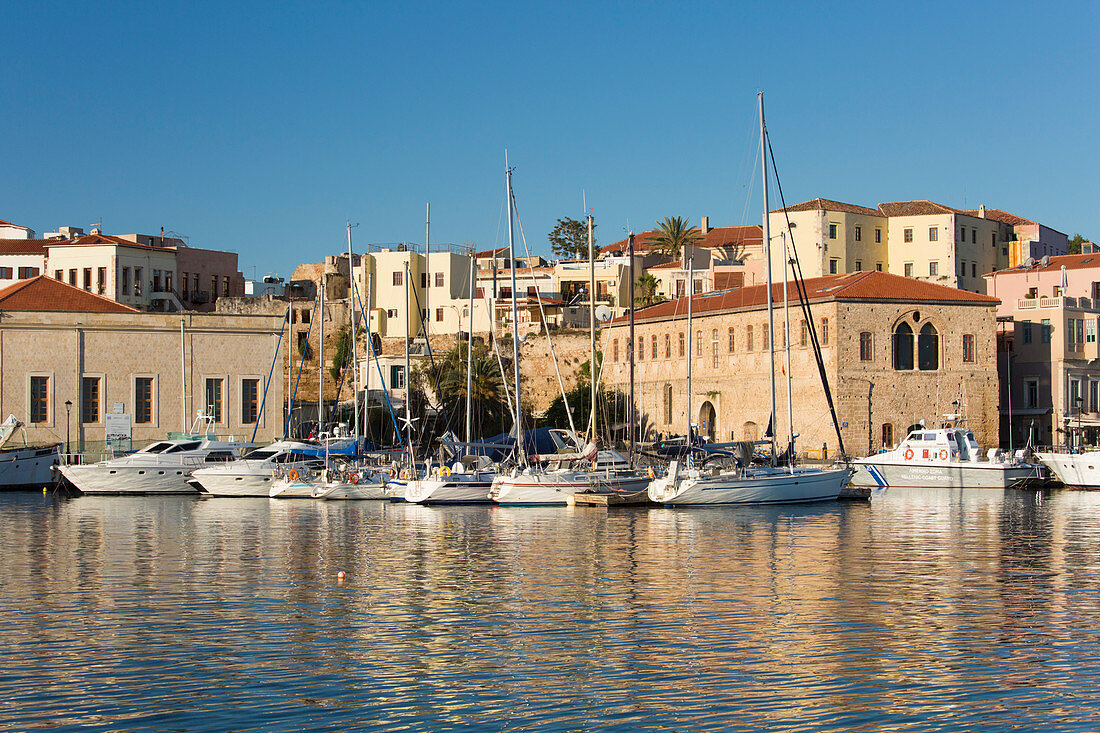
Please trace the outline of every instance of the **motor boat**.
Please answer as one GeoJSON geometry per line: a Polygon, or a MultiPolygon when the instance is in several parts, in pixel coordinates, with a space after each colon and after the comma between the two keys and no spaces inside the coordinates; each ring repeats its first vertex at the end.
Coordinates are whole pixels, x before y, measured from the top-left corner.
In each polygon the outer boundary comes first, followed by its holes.
{"type": "Polygon", "coordinates": [[[204,494],[215,497],[246,496],[268,497],[276,468],[296,469],[301,472],[307,469],[319,470],[324,464],[322,456],[324,449],[316,444],[296,441],[277,441],[270,445],[254,449],[237,460],[202,467],[193,471],[187,483],[204,494]]]}

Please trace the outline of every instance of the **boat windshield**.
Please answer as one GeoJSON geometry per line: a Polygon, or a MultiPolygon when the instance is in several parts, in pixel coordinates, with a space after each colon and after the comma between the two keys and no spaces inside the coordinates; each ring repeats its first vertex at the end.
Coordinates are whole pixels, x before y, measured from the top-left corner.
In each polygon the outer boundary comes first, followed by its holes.
{"type": "Polygon", "coordinates": [[[269,460],[279,452],[267,449],[258,449],[252,451],[245,456],[246,459],[251,460],[269,460]]]}
{"type": "Polygon", "coordinates": [[[958,452],[964,461],[968,459],[970,455],[966,441],[963,435],[957,431],[950,434],[957,447],[958,452]]]}
{"type": "Polygon", "coordinates": [[[145,453],[160,453],[171,447],[174,444],[166,442],[160,442],[149,445],[138,452],[145,453]]]}
{"type": "Polygon", "coordinates": [[[196,449],[201,445],[201,442],[196,441],[194,442],[186,442],[177,444],[167,448],[163,453],[168,454],[189,451],[196,449]]]}

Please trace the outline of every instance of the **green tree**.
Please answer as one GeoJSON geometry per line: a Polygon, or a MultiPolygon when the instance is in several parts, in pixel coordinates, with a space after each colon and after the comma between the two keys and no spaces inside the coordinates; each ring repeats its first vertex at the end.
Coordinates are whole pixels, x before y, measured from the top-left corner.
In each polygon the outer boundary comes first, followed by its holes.
{"type": "Polygon", "coordinates": [[[341,373],[343,369],[347,364],[350,359],[351,343],[350,326],[342,329],[338,336],[335,347],[335,353],[332,360],[329,373],[334,382],[339,382],[341,373]]]}
{"type": "MultiPolygon", "coordinates": [[[[587,223],[566,217],[557,219],[557,224],[548,237],[555,255],[564,259],[588,259],[588,246],[587,223]]],[[[595,232],[596,224],[593,222],[593,243],[595,247],[595,232]]]]}
{"type": "MultiPolygon", "coordinates": [[[[504,387],[496,355],[485,344],[475,343],[471,356],[471,387],[472,427],[475,437],[488,437],[510,429],[512,420],[505,398],[504,387]]],[[[467,342],[458,342],[455,347],[444,355],[439,367],[439,397],[446,405],[452,428],[459,435],[463,435],[465,423],[467,381],[467,342]]],[[[502,359],[507,371],[511,360],[502,359]]]]}
{"type": "Polygon", "coordinates": [[[656,222],[657,226],[654,236],[650,237],[648,241],[658,252],[668,255],[675,259],[680,258],[683,247],[694,245],[701,240],[703,235],[699,229],[690,225],[690,220],[680,217],[666,217],[663,222],[656,222]]]}
{"type": "Polygon", "coordinates": [[[641,275],[637,280],[635,286],[635,305],[645,307],[663,301],[665,297],[658,293],[659,281],[652,273],[646,272],[641,275]]]}
{"type": "Polygon", "coordinates": [[[1075,233],[1069,240],[1068,247],[1068,254],[1081,254],[1081,245],[1089,240],[1079,233],[1075,233]]]}

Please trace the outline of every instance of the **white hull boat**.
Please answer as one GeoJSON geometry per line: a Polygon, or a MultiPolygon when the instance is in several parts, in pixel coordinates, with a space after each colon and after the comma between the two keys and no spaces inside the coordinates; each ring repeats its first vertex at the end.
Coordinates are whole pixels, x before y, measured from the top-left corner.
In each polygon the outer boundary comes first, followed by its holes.
{"type": "Polygon", "coordinates": [[[1039,465],[993,450],[982,460],[979,447],[971,431],[965,428],[915,429],[894,449],[855,460],[852,466],[857,470],[851,482],[854,487],[869,487],[881,491],[890,488],[984,488],[1001,489],[1020,488],[1043,480],[1043,471],[1039,465]]]}
{"type": "Polygon", "coordinates": [[[529,469],[524,471],[502,476],[493,481],[491,492],[492,500],[501,505],[567,505],[569,496],[583,491],[597,493],[632,493],[643,490],[649,482],[649,478],[636,472],[615,470],[582,470],[562,469],[543,471],[529,469]]]}
{"type": "Polygon", "coordinates": [[[198,469],[192,473],[188,483],[202,493],[214,497],[268,497],[276,468],[305,470],[311,467],[318,471],[324,463],[316,456],[318,446],[294,441],[278,441],[268,446],[254,450],[238,460],[198,469]]]}
{"type": "Polygon", "coordinates": [[[54,483],[53,470],[57,466],[59,453],[59,444],[45,446],[29,446],[21,448],[7,448],[0,451],[0,490],[41,489],[54,483]]]}
{"type": "Polygon", "coordinates": [[[654,479],[649,485],[648,493],[651,501],[666,505],[743,504],[753,505],[806,503],[835,501],[851,476],[851,472],[848,468],[824,469],[810,467],[782,468],[750,468],[729,472],[711,471],[704,469],[681,468],[678,461],[673,461],[666,476],[654,479]]]}
{"type": "Polygon", "coordinates": [[[468,473],[456,472],[445,475],[438,474],[429,478],[410,481],[406,482],[404,497],[406,502],[428,504],[456,504],[493,503],[490,494],[493,481],[497,476],[496,471],[477,471],[468,473]]]}
{"type": "Polygon", "coordinates": [[[1051,471],[1057,479],[1069,488],[1092,489],[1100,489],[1100,451],[1089,451],[1082,453],[1064,453],[1042,452],[1035,454],[1041,464],[1051,471]]]}

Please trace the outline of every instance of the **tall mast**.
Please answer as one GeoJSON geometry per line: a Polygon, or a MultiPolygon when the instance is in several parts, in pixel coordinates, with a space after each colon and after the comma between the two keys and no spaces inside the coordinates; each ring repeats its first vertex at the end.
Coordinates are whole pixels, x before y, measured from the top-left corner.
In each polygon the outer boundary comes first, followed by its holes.
{"type": "MultiPolygon", "coordinates": [[[[323,430],[325,421],[323,395],[324,375],[324,336],[325,300],[324,296],[325,284],[325,277],[323,272],[320,279],[319,308],[319,345],[318,360],[319,364],[318,369],[319,388],[318,401],[318,439],[323,430]]],[[[327,443],[326,441],[326,457],[327,455],[327,443]]]]}
{"type": "MultiPolygon", "coordinates": [[[[354,419],[354,429],[355,449],[357,455],[359,450],[360,424],[359,401],[357,346],[357,337],[356,298],[352,297],[351,306],[351,334],[353,377],[354,419]]],[[[349,267],[349,274],[352,285],[352,295],[355,296],[355,279],[351,232],[352,225],[347,220],[347,232],[349,267]]]]}
{"type": "Polygon", "coordinates": [[[766,281],[767,295],[770,378],[770,419],[769,424],[771,428],[771,465],[776,465],[776,392],[774,310],[772,287],[772,271],[768,201],[768,183],[766,145],[766,132],[764,112],[763,92],[758,93],[760,129],[760,149],[764,205],[763,226],[763,242],[766,266],[766,281]]]}
{"type": "MultiPolygon", "coordinates": [[[[692,330],[694,277],[693,262],[693,257],[689,259],[687,288],[688,296],[687,329],[687,412],[688,460],[690,466],[693,462],[693,452],[694,438],[692,430],[692,330]]],[[[686,247],[683,256],[687,256],[686,247]]]]}
{"type": "Polygon", "coordinates": [[[781,235],[783,243],[784,260],[783,277],[783,297],[785,324],[786,391],[787,395],[788,445],[791,453],[788,457],[788,465],[793,473],[794,441],[792,387],[793,378],[791,364],[791,327],[789,305],[788,282],[788,265],[790,259],[788,255],[786,235],[785,230],[781,235]]]}
{"type": "Polygon", "coordinates": [[[630,468],[634,467],[634,450],[636,423],[634,356],[635,324],[635,268],[634,253],[635,237],[634,232],[629,232],[629,274],[630,278],[629,329],[629,395],[628,415],[629,433],[629,454],[630,468]]]}
{"type": "MultiPolygon", "coordinates": [[[[368,271],[366,274],[367,288],[363,306],[364,314],[363,312],[366,341],[368,352],[366,362],[367,366],[366,379],[363,386],[364,392],[369,393],[370,370],[371,359],[375,357],[370,320],[371,301],[373,290],[373,273],[368,271]]],[[[364,258],[364,267],[366,267],[367,258],[364,258]]],[[[363,409],[366,411],[366,404],[363,409]]]]}
{"type": "Polygon", "coordinates": [[[423,329],[425,341],[430,336],[428,331],[431,318],[430,301],[430,291],[432,284],[431,280],[432,276],[430,265],[429,249],[430,233],[430,201],[426,205],[425,241],[424,260],[425,275],[424,300],[424,308],[426,315],[423,319],[423,329]]]}
{"type": "Polygon", "coordinates": [[[415,464],[415,449],[412,439],[412,430],[410,390],[410,367],[409,344],[411,329],[411,312],[409,297],[409,280],[411,272],[410,265],[411,255],[404,263],[404,285],[406,320],[405,327],[406,332],[404,362],[405,400],[405,417],[407,442],[409,454],[409,467],[410,472],[415,464]]]}
{"type": "Polygon", "coordinates": [[[509,166],[506,152],[506,188],[508,215],[509,263],[511,275],[511,304],[512,316],[515,399],[515,408],[517,439],[517,456],[521,465],[526,462],[522,417],[519,354],[518,317],[513,224],[512,171],[509,166]]]}
{"type": "Polygon", "coordinates": [[[469,313],[467,343],[467,378],[466,401],[466,442],[470,443],[472,439],[472,344],[474,312],[476,256],[471,246],[470,257],[470,276],[469,313]]]}
{"type": "Polygon", "coordinates": [[[290,423],[292,415],[294,394],[293,391],[293,342],[294,334],[293,330],[294,318],[293,302],[288,296],[288,338],[287,357],[288,361],[287,418],[284,424],[284,439],[290,439],[290,423]]]}
{"type": "Polygon", "coordinates": [[[587,219],[587,231],[590,268],[589,294],[590,316],[590,434],[593,441],[597,441],[597,381],[595,311],[595,288],[593,218],[589,213],[587,219]]]}

